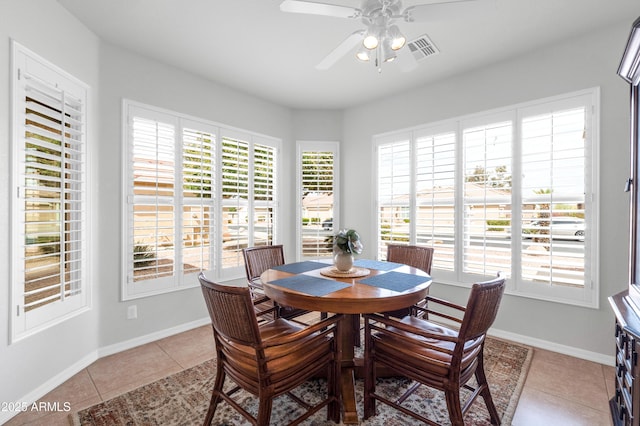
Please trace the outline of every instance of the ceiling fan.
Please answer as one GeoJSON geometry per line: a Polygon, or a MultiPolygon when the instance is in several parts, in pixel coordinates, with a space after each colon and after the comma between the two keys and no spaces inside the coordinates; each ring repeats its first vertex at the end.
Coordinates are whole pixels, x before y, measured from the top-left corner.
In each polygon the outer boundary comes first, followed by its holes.
{"type": "MultiPolygon", "coordinates": [[[[479,12],[489,0],[435,0],[429,3],[414,5],[403,9],[402,0],[362,0],[361,8],[304,0],[284,0],[280,5],[280,10],[284,12],[311,14],[361,20],[366,27],[352,33],[315,67],[320,70],[325,70],[329,68],[345,55],[361,44],[356,54],[357,58],[364,62],[372,62],[380,73],[382,63],[394,61],[406,43],[406,39],[395,22],[401,20],[408,22],[427,22],[454,18],[479,12]]],[[[411,69],[416,66],[415,58],[406,68],[411,69]]]]}

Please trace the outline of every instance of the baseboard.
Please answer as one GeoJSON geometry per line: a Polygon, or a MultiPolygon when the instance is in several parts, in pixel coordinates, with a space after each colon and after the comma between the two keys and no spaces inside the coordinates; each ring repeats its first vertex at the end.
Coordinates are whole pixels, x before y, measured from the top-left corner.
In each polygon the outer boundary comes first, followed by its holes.
{"type": "Polygon", "coordinates": [[[207,317],[166,329],[155,332],[111,345],[98,349],[98,357],[100,358],[127,350],[145,344],[149,343],[177,334],[211,323],[210,317],[207,317]]]}
{"type": "MultiPolygon", "coordinates": [[[[541,349],[543,349],[562,354],[610,366],[615,366],[615,355],[608,356],[603,354],[576,348],[570,346],[564,345],[511,332],[492,328],[491,327],[487,334],[494,337],[519,343],[541,349]]],[[[437,322],[457,328],[459,324],[449,320],[439,318],[437,322]]]]}
{"type": "Polygon", "coordinates": [[[538,348],[547,350],[598,363],[610,366],[615,366],[615,355],[610,356],[599,353],[576,348],[548,341],[501,330],[491,329],[488,334],[495,337],[513,341],[538,348]]]}

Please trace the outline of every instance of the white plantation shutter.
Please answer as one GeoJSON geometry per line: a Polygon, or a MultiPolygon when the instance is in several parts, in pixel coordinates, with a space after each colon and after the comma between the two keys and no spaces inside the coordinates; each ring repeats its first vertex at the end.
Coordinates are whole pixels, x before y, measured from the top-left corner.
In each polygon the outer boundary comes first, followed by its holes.
{"type": "Polygon", "coordinates": [[[127,145],[125,151],[127,168],[124,181],[126,187],[125,214],[124,284],[123,297],[127,299],[197,286],[196,275],[203,270],[216,279],[236,278],[244,274],[242,248],[253,245],[272,244],[275,240],[277,217],[277,153],[280,142],[275,139],[223,127],[201,120],[125,100],[127,145]]]}
{"type": "Polygon", "coordinates": [[[132,167],[127,181],[130,185],[129,207],[132,218],[132,228],[127,251],[130,267],[128,274],[129,280],[134,282],[160,278],[167,284],[173,283],[173,278],[176,273],[175,254],[176,229],[175,225],[176,209],[176,155],[175,151],[176,125],[172,117],[158,115],[154,118],[142,118],[143,111],[131,112],[136,115],[130,116],[132,132],[132,167]]]}
{"type": "Polygon", "coordinates": [[[502,271],[507,278],[511,273],[511,246],[510,233],[512,182],[512,161],[513,125],[511,121],[497,121],[482,125],[465,128],[462,133],[463,159],[463,210],[462,214],[463,240],[463,269],[465,273],[490,276],[502,271]]]}
{"type": "Polygon", "coordinates": [[[243,265],[242,248],[247,247],[249,243],[248,221],[250,216],[249,195],[249,175],[250,171],[249,152],[249,141],[224,135],[222,139],[222,221],[223,225],[222,234],[223,241],[222,254],[222,268],[238,268],[243,265]]]}
{"type": "Polygon", "coordinates": [[[216,128],[206,129],[202,123],[188,123],[182,130],[182,195],[183,199],[182,212],[182,264],[184,273],[196,273],[213,269],[213,246],[212,242],[213,228],[215,216],[214,209],[216,177],[216,157],[215,153],[216,141],[216,128]]]}
{"type": "Polygon", "coordinates": [[[411,152],[410,136],[399,135],[397,142],[384,144],[378,147],[378,185],[377,189],[378,203],[378,245],[379,257],[386,258],[386,245],[390,243],[403,243],[408,244],[410,240],[410,223],[412,203],[412,186],[413,164],[411,152]]]}
{"type": "Polygon", "coordinates": [[[598,307],[597,179],[598,169],[597,149],[599,89],[582,91],[412,129],[374,137],[377,154],[377,182],[378,258],[384,258],[388,241],[434,246],[433,272],[435,281],[467,284],[501,273],[508,278],[508,291],[513,294],[583,306],[598,307]]]}
{"type": "Polygon", "coordinates": [[[582,100],[580,107],[572,107],[571,102],[557,103],[541,114],[537,109],[526,110],[522,112],[522,209],[521,217],[523,241],[521,274],[523,280],[541,285],[570,287],[581,286],[589,280],[586,255],[589,242],[589,229],[585,229],[587,211],[586,184],[590,175],[584,173],[585,167],[590,158],[587,142],[587,108],[582,100]],[[539,253],[549,253],[540,257],[539,253]]]}
{"type": "Polygon", "coordinates": [[[13,305],[12,338],[17,339],[80,311],[88,306],[87,267],[87,225],[86,124],[87,86],[20,46],[14,42],[14,143],[15,149],[14,178],[16,198],[13,203],[14,233],[13,237],[12,300],[13,305]]]}
{"type": "Polygon", "coordinates": [[[229,277],[244,274],[243,248],[252,246],[273,244],[275,240],[277,209],[276,189],[278,141],[229,129],[223,129],[221,140],[222,151],[221,156],[222,167],[221,172],[222,242],[221,265],[224,275],[229,277]]]}
{"type": "Polygon", "coordinates": [[[277,148],[266,143],[255,143],[254,148],[253,175],[253,197],[254,201],[253,216],[253,245],[269,245],[274,243],[275,233],[275,214],[277,210],[276,172],[277,158],[277,148]]]}
{"type": "Polygon", "coordinates": [[[298,142],[298,197],[300,205],[298,227],[298,255],[302,258],[319,258],[331,256],[332,252],[332,246],[330,239],[337,230],[339,216],[336,204],[337,197],[338,142],[298,142]]]}
{"type": "Polygon", "coordinates": [[[434,246],[433,268],[448,271],[454,271],[455,245],[455,191],[456,149],[456,133],[451,131],[437,132],[431,129],[416,134],[416,245],[434,246]]]}

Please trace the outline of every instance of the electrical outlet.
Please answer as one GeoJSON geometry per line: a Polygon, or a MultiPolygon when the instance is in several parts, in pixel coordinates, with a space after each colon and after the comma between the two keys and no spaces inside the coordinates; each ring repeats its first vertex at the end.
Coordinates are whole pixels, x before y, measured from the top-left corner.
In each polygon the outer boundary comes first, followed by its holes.
{"type": "Polygon", "coordinates": [[[132,305],[128,307],[127,312],[127,319],[136,319],[137,317],[137,305],[132,305]]]}

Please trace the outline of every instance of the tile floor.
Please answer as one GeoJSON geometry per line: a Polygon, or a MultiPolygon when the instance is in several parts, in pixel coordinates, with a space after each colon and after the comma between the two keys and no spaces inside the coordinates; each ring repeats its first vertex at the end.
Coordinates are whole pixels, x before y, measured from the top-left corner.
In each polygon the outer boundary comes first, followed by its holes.
{"type": "MultiPolygon", "coordinates": [[[[544,350],[535,349],[531,367],[512,424],[518,426],[563,425],[581,425],[590,426],[611,425],[608,403],[613,391],[614,377],[614,368],[544,350]]],[[[100,359],[45,396],[42,401],[55,402],[70,402],[72,411],[80,410],[176,372],[196,365],[210,358],[213,352],[213,345],[210,326],[205,326],[100,359]]],[[[6,426],[29,425],[68,425],[68,413],[45,414],[36,412],[25,412],[10,420],[6,426]]]]}

